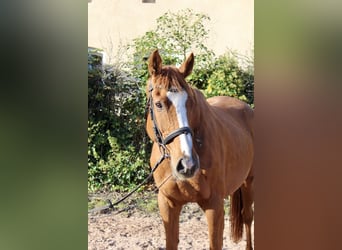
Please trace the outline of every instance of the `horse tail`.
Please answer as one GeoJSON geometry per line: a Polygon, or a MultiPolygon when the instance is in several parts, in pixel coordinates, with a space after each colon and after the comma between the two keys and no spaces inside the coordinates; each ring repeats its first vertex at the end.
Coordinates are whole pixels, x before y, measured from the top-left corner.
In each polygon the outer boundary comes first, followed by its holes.
{"type": "Polygon", "coordinates": [[[230,217],[231,233],[231,237],[232,239],[235,243],[241,240],[243,232],[243,226],[242,207],[243,209],[242,195],[241,188],[240,188],[234,192],[231,196],[230,209],[230,217]]]}

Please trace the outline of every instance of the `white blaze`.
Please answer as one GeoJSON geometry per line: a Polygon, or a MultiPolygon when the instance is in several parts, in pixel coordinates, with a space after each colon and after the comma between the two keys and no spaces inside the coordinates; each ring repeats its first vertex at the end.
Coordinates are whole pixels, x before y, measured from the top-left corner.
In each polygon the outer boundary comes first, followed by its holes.
{"type": "MultiPolygon", "coordinates": [[[[188,121],[187,117],[186,102],[188,96],[186,92],[187,91],[172,92],[174,91],[168,91],[167,94],[168,99],[170,100],[175,107],[179,126],[179,128],[185,127],[189,127],[188,121]]],[[[181,134],[180,136],[181,152],[186,156],[188,156],[191,160],[192,158],[192,141],[191,134],[181,134]]]]}

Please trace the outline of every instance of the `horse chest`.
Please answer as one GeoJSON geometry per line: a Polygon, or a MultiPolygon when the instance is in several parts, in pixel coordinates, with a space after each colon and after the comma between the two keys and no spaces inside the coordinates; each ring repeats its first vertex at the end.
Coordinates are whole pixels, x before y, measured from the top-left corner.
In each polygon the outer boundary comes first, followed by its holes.
{"type": "Polygon", "coordinates": [[[164,194],[166,196],[173,199],[184,202],[195,202],[199,200],[206,199],[210,196],[210,189],[209,185],[207,185],[205,178],[200,174],[196,177],[198,178],[195,177],[191,180],[182,181],[178,180],[172,182],[171,185],[166,185],[165,189],[162,188],[161,190],[164,194]]]}

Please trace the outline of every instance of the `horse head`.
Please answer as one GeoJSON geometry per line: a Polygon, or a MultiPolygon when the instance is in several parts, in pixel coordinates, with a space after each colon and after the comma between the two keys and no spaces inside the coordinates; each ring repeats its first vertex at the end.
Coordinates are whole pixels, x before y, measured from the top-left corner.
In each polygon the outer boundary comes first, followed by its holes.
{"type": "Polygon", "coordinates": [[[148,64],[148,69],[150,76],[147,82],[147,86],[146,90],[149,101],[149,111],[146,128],[150,138],[160,145],[159,146],[170,159],[171,167],[173,175],[178,179],[184,179],[193,177],[199,168],[199,158],[193,146],[193,131],[196,126],[195,123],[199,122],[196,116],[194,94],[192,89],[184,79],[192,72],[194,61],[194,57],[192,52],[179,68],[172,66],[163,66],[158,50],[155,50],[150,56],[148,64]]]}

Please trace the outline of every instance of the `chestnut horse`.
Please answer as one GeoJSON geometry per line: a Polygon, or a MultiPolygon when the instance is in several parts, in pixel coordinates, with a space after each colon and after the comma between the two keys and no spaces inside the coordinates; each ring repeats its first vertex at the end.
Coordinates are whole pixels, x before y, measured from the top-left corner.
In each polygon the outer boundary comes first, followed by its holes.
{"type": "Polygon", "coordinates": [[[231,237],[235,243],[241,240],[243,231],[243,225],[245,225],[247,243],[246,250],[253,250],[251,236],[251,225],[253,218],[253,158],[254,154],[252,121],[253,117],[253,111],[247,104],[234,98],[220,96],[206,99],[200,91],[191,87],[184,79],[192,72],[194,57],[192,52],[179,68],[172,66],[164,66],[157,49],[149,57],[148,68],[150,76],[147,82],[148,110],[146,128],[149,137],[154,141],[150,160],[151,166],[159,165],[153,174],[156,184],[159,188],[158,197],[158,205],[165,229],[166,237],[166,250],[177,249],[179,238],[179,218],[182,207],[185,203],[192,202],[198,203],[205,213],[209,231],[210,249],[222,249],[224,224],[224,198],[230,196],[230,205],[231,237]]]}

